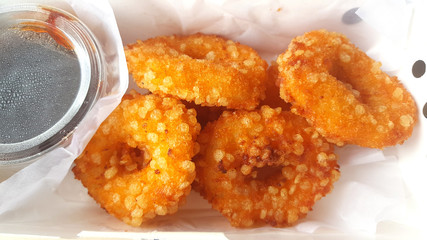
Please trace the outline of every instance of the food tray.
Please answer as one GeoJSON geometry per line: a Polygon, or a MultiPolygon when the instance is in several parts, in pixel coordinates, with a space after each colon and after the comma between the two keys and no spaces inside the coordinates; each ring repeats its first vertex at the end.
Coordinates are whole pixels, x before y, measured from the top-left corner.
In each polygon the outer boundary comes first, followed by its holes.
{"type": "MultiPolygon", "coordinates": [[[[269,62],[285,50],[291,39],[308,31],[322,28],[343,33],[354,43],[374,59],[383,62],[382,69],[392,75],[397,75],[414,97],[418,107],[418,121],[412,137],[402,145],[387,148],[382,151],[351,146],[337,149],[342,176],[332,193],[318,202],[308,216],[293,227],[285,228],[264,227],[252,229],[238,229],[231,227],[226,219],[210,208],[209,204],[193,191],[185,204],[175,215],[156,218],[139,228],[130,227],[106,213],[88,196],[86,191],[68,170],[72,164],[63,167],[64,176],[58,174],[37,194],[28,193],[28,197],[22,198],[6,212],[0,212],[0,237],[31,235],[68,238],[103,238],[108,237],[130,239],[249,239],[281,237],[291,237],[295,239],[318,238],[390,238],[423,239],[426,193],[423,183],[427,182],[427,175],[422,172],[427,168],[426,130],[427,122],[426,103],[427,75],[422,74],[422,62],[427,61],[427,35],[423,25],[427,18],[421,15],[427,10],[427,5],[422,1],[340,1],[336,0],[318,1],[209,1],[160,1],[116,0],[87,2],[75,0],[60,3],[72,10],[92,28],[97,28],[115,16],[123,45],[160,35],[181,34],[190,34],[198,32],[218,34],[253,47],[269,62]]],[[[137,87],[130,80],[129,88],[137,87]]],[[[59,1],[44,1],[50,3],[59,1]]]]}

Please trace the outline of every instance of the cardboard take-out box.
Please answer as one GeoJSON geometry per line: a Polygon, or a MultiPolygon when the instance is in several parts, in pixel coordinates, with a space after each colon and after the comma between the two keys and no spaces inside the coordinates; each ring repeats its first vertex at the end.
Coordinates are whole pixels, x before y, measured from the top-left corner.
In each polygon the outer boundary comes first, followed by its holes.
{"type": "MultiPolygon", "coordinates": [[[[95,122],[87,132],[73,137],[73,146],[64,159],[49,165],[49,171],[41,171],[39,166],[33,169],[36,181],[28,182],[26,173],[12,181],[0,183],[0,222],[0,238],[8,239],[21,238],[75,238],[102,239],[106,238],[129,239],[264,239],[270,238],[311,239],[391,239],[421,239],[425,238],[426,191],[424,185],[427,181],[427,174],[423,174],[427,166],[427,77],[424,73],[427,59],[427,32],[424,25],[427,21],[423,14],[427,9],[427,4],[422,1],[385,0],[381,1],[357,0],[341,1],[337,0],[313,1],[269,0],[265,1],[221,0],[180,0],[176,1],[134,0],[87,1],[77,0],[51,1],[36,1],[57,6],[72,12],[95,32],[107,55],[113,58],[109,71],[118,83],[111,95],[105,97],[109,107],[100,109],[87,120],[95,122]],[[137,88],[128,76],[122,46],[140,40],[161,35],[203,33],[216,34],[253,47],[265,59],[270,62],[286,49],[292,38],[309,31],[321,28],[342,33],[371,57],[382,63],[382,70],[399,78],[415,99],[418,109],[418,121],[411,138],[401,145],[380,150],[349,146],[336,148],[342,175],[331,194],[320,200],[309,214],[296,225],[288,228],[276,228],[265,226],[252,229],[238,229],[231,227],[228,221],[195,192],[190,193],[186,204],[175,215],[158,217],[138,228],[131,227],[109,215],[88,196],[86,190],[70,171],[73,159],[80,153],[95,130],[116,104],[126,89],[137,88]]],[[[6,4],[15,1],[1,0],[6,4]]]]}

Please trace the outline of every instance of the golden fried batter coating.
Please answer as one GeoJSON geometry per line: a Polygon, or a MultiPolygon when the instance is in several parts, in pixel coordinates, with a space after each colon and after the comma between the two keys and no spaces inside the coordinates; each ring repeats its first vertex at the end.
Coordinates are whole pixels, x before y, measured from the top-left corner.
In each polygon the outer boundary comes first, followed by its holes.
{"type": "Polygon", "coordinates": [[[276,227],[291,225],[304,216],[310,211],[315,202],[330,192],[340,175],[333,147],[322,138],[315,129],[308,124],[305,119],[290,112],[282,112],[280,108],[273,109],[264,105],[260,110],[254,111],[238,110],[234,112],[225,111],[217,121],[208,124],[202,131],[197,140],[200,144],[200,152],[195,158],[197,176],[193,187],[232,223],[230,224],[237,227],[251,227],[264,222],[276,227]]]}
{"type": "Polygon", "coordinates": [[[197,122],[194,108],[188,110],[178,100],[170,98],[163,98],[153,95],[140,95],[133,91],[132,95],[125,96],[121,103],[102,124],[81,155],[76,161],[73,170],[76,178],[81,180],[91,196],[108,212],[116,217],[133,226],[139,226],[143,222],[156,216],[175,213],[180,205],[184,203],[185,197],[189,194],[195,175],[195,167],[191,159],[198,149],[195,139],[200,130],[200,126],[197,122]]]}
{"type": "Polygon", "coordinates": [[[391,77],[380,70],[381,64],[373,60],[351,43],[344,35],[323,30],[309,32],[296,38],[291,42],[287,51],[279,56],[277,60],[282,81],[280,86],[281,90],[281,97],[293,105],[292,111],[310,120],[318,131],[330,141],[339,145],[347,143],[374,148],[382,148],[402,143],[411,136],[413,128],[417,120],[416,113],[417,109],[412,97],[396,77],[391,77]]]}
{"type": "Polygon", "coordinates": [[[205,35],[200,33],[188,36],[166,36],[154,38],[128,45],[125,50],[129,70],[138,85],[162,96],[173,96],[205,106],[223,106],[234,109],[254,109],[264,97],[267,63],[250,47],[213,35],[205,35]]]}

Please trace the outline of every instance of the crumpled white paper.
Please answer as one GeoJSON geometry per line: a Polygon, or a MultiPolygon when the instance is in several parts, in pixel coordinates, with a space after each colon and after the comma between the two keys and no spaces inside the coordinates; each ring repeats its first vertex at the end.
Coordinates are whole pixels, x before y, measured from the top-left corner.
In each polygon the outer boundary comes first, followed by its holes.
{"type": "Polygon", "coordinates": [[[427,52],[420,52],[417,44],[422,45],[422,41],[413,40],[414,35],[418,37],[424,25],[416,22],[423,20],[422,14],[427,8],[421,1],[390,0],[386,1],[340,0],[315,1],[303,0],[264,1],[194,0],[190,1],[120,0],[110,0],[115,13],[124,44],[160,35],[181,34],[190,34],[198,32],[218,34],[254,47],[268,61],[273,60],[286,49],[291,39],[308,31],[322,28],[343,33],[353,42],[375,59],[383,62],[383,69],[398,76],[413,94],[419,109],[419,121],[412,136],[404,145],[388,148],[383,151],[352,146],[337,148],[342,176],[332,193],[319,201],[305,219],[292,228],[273,228],[268,226],[254,229],[236,229],[230,226],[227,220],[211,208],[209,204],[193,191],[188,198],[187,204],[180,209],[176,215],[159,217],[139,228],[130,227],[106,213],[88,196],[86,190],[74,178],[72,172],[68,174],[58,187],[54,186],[45,188],[43,193],[49,195],[48,200],[35,199],[32,205],[27,203],[20,207],[0,215],[0,232],[41,234],[89,237],[117,237],[155,239],[165,239],[172,236],[176,239],[185,238],[181,233],[198,232],[219,234],[217,239],[222,239],[222,234],[231,239],[256,239],[281,236],[300,237],[307,233],[324,234],[349,234],[345,236],[378,234],[382,236],[401,236],[407,239],[417,237],[422,226],[421,218],[425,212],[420,212],[425,199],[423,183],[427,182],[425,173],[427,158],[426,119],[421,112],[427,98],[421,89],[427,89],[427,76],[415,80],[411,72],[413,60],[427,59],[427,52]],[[402,19],[397,28],[389,28],[388,24],[395,24],[398,19],[402,19]],[[43,201],[51,202],[49,209],[43,201]],[[417,32],[413,26],[418,26],[417,32]]]}

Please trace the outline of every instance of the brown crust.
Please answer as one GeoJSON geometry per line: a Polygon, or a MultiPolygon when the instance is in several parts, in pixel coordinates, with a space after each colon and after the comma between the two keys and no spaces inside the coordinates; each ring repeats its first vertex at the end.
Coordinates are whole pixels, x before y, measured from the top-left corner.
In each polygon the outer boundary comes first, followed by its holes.
{"type": "Polygon", "coordinates": [[[323,30],[309,32],[296,38],[290,43],[288,50],[277,58],[281,79],[281,97],[292,104],[292,111],[308,119],[318,131],[330,141],[340,146],[347,143],[374,148],[382,148],[402,143],[411,136],[413,128],[417,120],[416,113],[417,109],[413,98],[396,77],[391,77],[380,70],[381,64],[373,60],[351,43],[344,35],[323,30]]]}
{"type": "Polygon", "coordinates": [[[290,112],[282,112],[280,108],[273,109],[264,105],[260,110],[254,111],[237,110],[233,112],[225,111],[217,121],[208,124],[202,131],[198,138],[201,150],[195,158],[197,176],[194,185],[201,194],[207,200],[230,221],[231,225],[238,227],[252,227],[262,223],[266,223],[276,227],[292,225],[310,211],[315,202],[332,190],[333,184],[339,177],[338,167],[332,145],[328,143],[302,118],[290,112]]]}
{"type": "Polygon", "coordinates": [[[163,36],[136,42],[125,47],[125,51],[129,70],[138,85],[162,96],[173,96],[205,106],[223,106],[233,109],[254,109],[264,97],[267,64],[252,48],[215,35],[206,35],[198,33],[190,36],[163,36]]]}
{"type": "Polygon", "coordinates": [[[191,160],[196,151],[195,140],[200,130],[200,126],[197,122],[194,109],[187,110],[184,105],[175,99],[163,98],[153,95],[140,95],[135,92],[124,97],[121,103],[102,124],[87,146],[84,152],[76,161],[73,170],[76,178],[82,181],[88,192],[107,212],[133,226],[138,226],[143,222],[156,216],[175,213],[180,205],[185,202],[185,198],[191,190],[191,184],[195,177],[195,169],[194,164],[191,160]],[[170,128],[174,131],[164,131],[170,128]]]}

